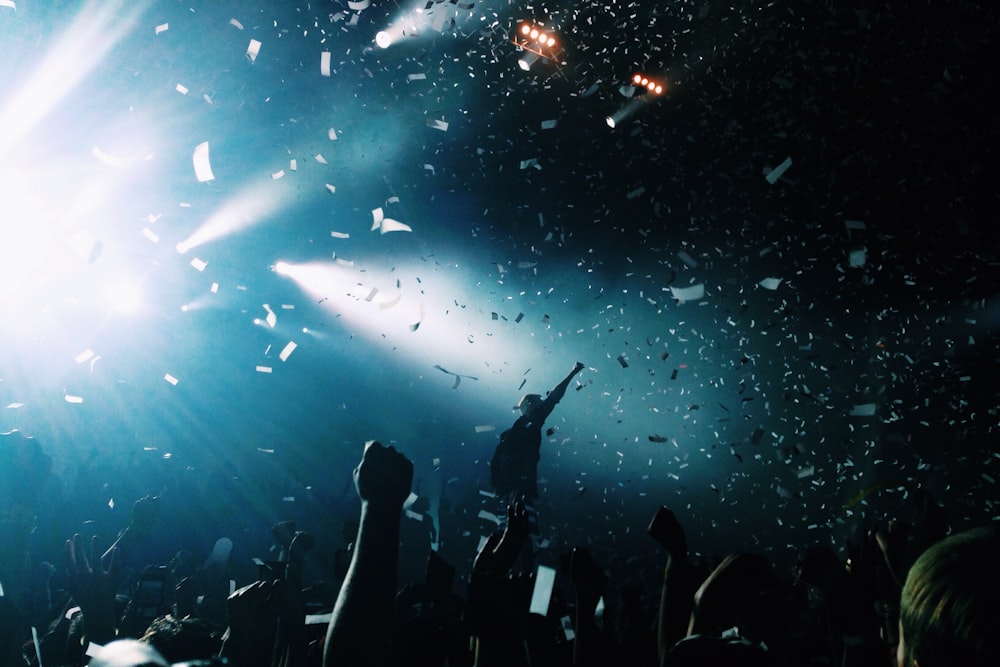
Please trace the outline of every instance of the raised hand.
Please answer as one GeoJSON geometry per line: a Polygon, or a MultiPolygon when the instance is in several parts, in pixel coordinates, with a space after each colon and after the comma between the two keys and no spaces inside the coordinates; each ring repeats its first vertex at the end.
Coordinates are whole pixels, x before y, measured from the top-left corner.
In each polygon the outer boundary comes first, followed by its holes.
{"type": "Polygon", "coordinates": [[[107,570],[101,564],[96,536],[90,541],[89,548],[85,549],[82,537],[77,533],[72,540],[66,540],[67,568],[70,590],[73,598],[80,607],[83,614],[85,635],[88,640],[102,645],[116,637],[116,621],[115,594],[122,577],[116,551],[112,549],[107,570]]]}
{"type": "Polygon", "coordinates": [[[662,506],[650,522],[647,531],[668,553],[672,557],[685,559],[687,551],[685,534],[683,528],[672,511],[662,506]]]}
{"type": "Polygon", "coordinates": [[[520,552],[527,541],[530,527],[528,515],[525,505],[521,500],[507,506],[507,524],[503,533],[495,532],[487,540],[483,547],[477,555],[473,565],[474,576],[481,577],[504,577],[514,565],[520,552]]]}
{"type": "Polygon", "coordinates": [[[355,484],[360,498],[366,503],[400,509],[411,491],[413,472],[413,466],[411,461],[392,447],[387,447],[376,441],[370,441],[366,443],[362,460],[354,471],[355,484]]]}
{"type": "MultiPolygon", "coordinates": [[[[401,514],[402,505],[410,492],[413,474],[412,462],[392,447],[386,447],[374,440],[366,443],[361,463],[354,470],[355,487],[362,502],[360,525],[350,565],[336,603],[327,633],[323,662],[325,666],[350,667],[357,665],[394,665],[390,643],[385,639],[384,622],[392,617],[398,567],[401,514]]],[[[289,550],[294,553],[298,546],[293,542],[289,550]]]]}
{"type": "Polygon", "coordinates": [[[228,617],[228,626],[221,655],[231,662],[246,665],[250,667],[265,667],[271,664],[274,649],[277,624],[277,618],[281,615],[284,604],[285,582],[281,580],[256,581],[237,590],[227,599],[228,617]]]}

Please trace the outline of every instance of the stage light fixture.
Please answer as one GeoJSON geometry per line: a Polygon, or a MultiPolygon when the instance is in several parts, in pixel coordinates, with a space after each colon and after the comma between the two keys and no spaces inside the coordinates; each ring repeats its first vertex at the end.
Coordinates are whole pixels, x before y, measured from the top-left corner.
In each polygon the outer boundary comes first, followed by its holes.
{"type": "Polygon", "coordinates": [[[614,129],[620,125],[627,119],[637,113],[646,105],[652,102],[654,96],[642,95],[630,99],[611,114],[605,117],[605,121],[609,128],[614,129]]]}
{"type": "Polygon", "coordinates": [[[393,40],[392,37],[388,31],[381,31],[376,34],[375,38],[375,42],[378,47],[384,49],[388,48],[392,44],[393,40]]]}
{"type": "Polygon", "coordinates": [[[635,86],[655,95],[661,95],[664,91],[665,87],[664,83],[648,76],[642,73],[635,73],[632,78],[632,84],[635,86]]]}
{"type": "Polygon", "coordinates": [[[526,20],[519,26],[513,43],[527,53],[518,60],[518,66],[527,72],[540,58],[558,63],[561,49],[557,39],[548,29],[541,25],[526,20]]]}
{"type": "Polygon", "coordinates": [[[518,64],[521,69],[528,72],[531,68],[540,58],[540,57],[536,52],[527,52],[518,59],[518,64]]]}

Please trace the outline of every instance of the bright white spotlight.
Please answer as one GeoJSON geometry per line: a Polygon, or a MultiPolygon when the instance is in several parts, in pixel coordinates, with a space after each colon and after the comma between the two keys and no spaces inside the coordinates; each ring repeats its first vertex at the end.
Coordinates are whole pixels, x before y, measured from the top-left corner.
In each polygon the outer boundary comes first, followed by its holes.
{"type": "Polygon", "coordinates": [[[279,275],[286,276],[290,274],[291,270],[291,266],[288,262],[280,261],[274,265],[274,272],[279,275]]]}
{"type": "Polygon", "coordinates": [[[179,254],[186,254],[190,249],[189,243],[181,242],[176,245],[176,249],[179,254]]]}
{"type": "Polygon", "coordinates": [[[137,286],[130,284],[120,283],[109,286],[105,291],[105,298],[108,304],[115,312],[124,313],[129,313],[137,310],[141,302],[141,293],[137,286]]]}
{"type": "Polygon", "coordinates": [[[636,113],[654,98],[646,95],[632,98],[619,108],[612,114],[606,117],[605,121],[609,128],[614,129],[622,123],[622,122],[636,113]]]}
{"type": "Polygon", "coordinates": [[[393,41],[392,37],[388,31],[381,31],[376,34],[375,38],[375,42],[377,46],[383,49],[387,48],[391,45],[393,41]]]}
{"type": "Polygon", "coordinates": [[[518,59],[518,66],[525,71],[529,71],[531,68],[541,57],[535,52],[527,52],[518,59]]]}

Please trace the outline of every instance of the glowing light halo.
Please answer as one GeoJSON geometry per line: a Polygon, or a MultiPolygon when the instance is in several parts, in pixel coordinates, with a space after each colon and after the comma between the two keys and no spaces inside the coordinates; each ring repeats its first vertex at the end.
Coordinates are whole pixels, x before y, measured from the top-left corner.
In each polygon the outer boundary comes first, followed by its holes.
{"type": "Polygon", "coordinates": [[[632,85],[645,90],[651,94],[662,95],[666,87],[666,83],[639,72],[632,76],[631,81],[632,85]]]}
{"type": "Polygon", "coordinates": [[[84,6],[56,44],[44,57],[34,72],[25,79],[26,83],[10,97],[8,102],[0,112],[0,156],[45,117],[103,61],[109,53],[134,26],[150,4],[150,0],[131,1],[117,0],[106,2],[92,0],[84,6]]]}
{"type": "Polygon", "coordinates": [[[142,302],[142,292],[139,286],[134,282],[115,282],[107,286],[104,293],[105,299],[108,305],[115,313],[125,314],[137,312],[142,302]]]}
{"type": "Polygon", "coordinates": [[[56,227],[52,212],[46,205],[46,200],[35,192],[30,181],[16,171],[3,169],[0,173],[0,199],[3,203],[5,211],[4,220],[0,222],[0,303],[10,301],[25,290],[26,286],[42,277],[43,268],[50,260],[56,249],[56,227]]]}

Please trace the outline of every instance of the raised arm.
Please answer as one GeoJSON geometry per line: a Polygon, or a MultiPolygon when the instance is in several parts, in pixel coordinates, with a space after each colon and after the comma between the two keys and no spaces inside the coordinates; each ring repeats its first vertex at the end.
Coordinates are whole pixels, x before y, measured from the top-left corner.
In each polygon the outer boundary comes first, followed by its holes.
{"type": "Polygon", "coordinates": [[[391,646],[388,641],[390,633],[385,624],[392,618],[398,566],[398,553],[402,506],[411,489],[413,470],[412,462],[393,448],[370,440],[366,445],[362,461],[354,472],[355,483],[362,505],[358,535],[350,566],[340,591],[327,632],[323,661],[324,667],[389,666],[392,660],[391,646]]]}
{"type": "Polygon", "coordinates": [[[692,606],[693,587],[687,559],[686,538],[682,527],[673,512],[665,507],[661,507],[648,526],[648,532],[666,551],[666,562],[661,592],[660,604],[656,622],[657,650],[660,664],[665,666],[667,654],[672,645],[685,636],[692,606]]]}
{"type": "Polygon", "coordinates": [[[525,624],[527,620],[530,598],[530,586],[523,586],[527,581],[509,579],[510,571],[529,538],[529,519],[523,503],[517,502],[507,508],[507,524],[503,533],[493,533],[484,544],[474,560],[469,590],[468,619],[476,641],[475,667],[523,667],[529,663],[525,647],[525,624]]]}
{"type": "Polygon", "coordinates": [[[586,367],[578,361],[571,372],[558,384],[552,389],[542,403],[538,410],[542,421],[547,418],[554,408],[564,396],[567,389],[573,377],[586,367]]]}

